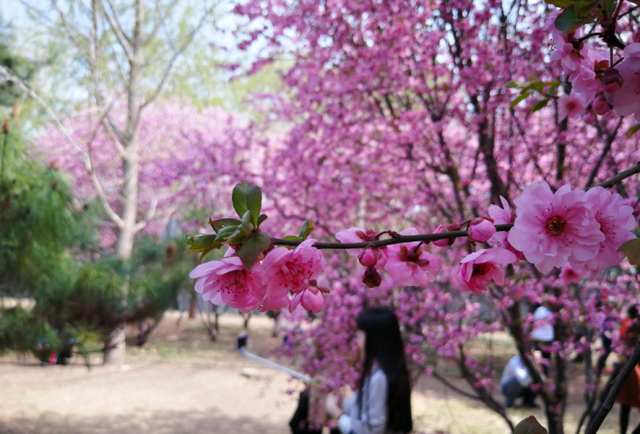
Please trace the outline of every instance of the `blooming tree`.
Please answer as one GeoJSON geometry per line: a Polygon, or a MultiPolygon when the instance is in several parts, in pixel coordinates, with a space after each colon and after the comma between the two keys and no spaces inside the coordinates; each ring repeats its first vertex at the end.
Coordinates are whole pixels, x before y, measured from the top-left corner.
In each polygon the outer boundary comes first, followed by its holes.
{"type": "MultiPolygon", "coordinates": [[[[247,142],[245,137],[251,135],[251,126],[242,119],[232,117],[221,108],[210,108],[198,111],[187,103],[173,100],[169,100],[147,108],[140,119],[140,141],[142,145],[139,162],[140,193],[139,197],[140,207],[136,231],[161,234],[170,219],[179,220],[190,217],[191,213],[204,207],[220,210],[225,204],[215,199],[228,192],[235,179],[242,176],[246,151],[242,144],[247,142]]],[[[119,209],[120,191],[122,180],[122,167],[119,155],[99,120],[98,114],[89,110],[64,120],[64,125],[76,143],[91,156],[96,169],[94,175],[87,174],[81,154],[54,125],[50,125],[46,134],[40,137],[35,144],[36,150],[47,158],[50,163],[67,170],[73,180],[77,197],[85,202],[96,201],[96,192],[89,176],[96,176],[104,187],[104,194],[113,209],[119,209]]],[[[113,246],[117,238],[118,227],[107,221],[103,226],[101,245],[106,248],[113,246]]]]}
{"type": "MultiPolygon", "coordinates": [[[[608,310],[616,317],[635,292],[635,270],[627,266],[602,274],[603,269],[621,261],[617,248],[632,235],[638,183],[634,177],[615,185],[616,195],[602,189],[581,190],[624,170],[624,162],[640,160],[637,138],[623,135],[634,128],[613,111],[602,115],[594,102],[580,96],[580,86],[602,85],[602,77],[586,82],[565,75],[565,57],[585,65],[584,55],[560,56],[563,37],[539,3],[507,2],[484,1],[418,2],[249,2],[236,10],[260,21],[267,46],[257,67],[288,53],[296,60],[293,67],[281,77],[294,98],[277,100],[276,117],[293,125],[283,146],[266,148],[264,172],[254,180],[268,192],[269,227],[286,234],[309,218],[315,223],[318,240],[334,235],[344,243],[362,243],[352,253],[363,267],[344,266],[341,254],[331,254],[320,285],[331,290],[320,325],[292,335],[303,349],[312,340],[318,351],[308,351],[307,368],[311,374],[330,366],[336,385],[354,380],[354,372],[343,359],[354,316],[365,302],[385,302],[395,305],[411,341],[407,347],[415,363],[445,382],[433,360],[443,357],[456,363],[472,392],[461,391],[485,403],[513,426],[503,406],[492,397],[492,366],[468,355],[468,342],[479,334],[506,328],[522,356],[533,346],[527,332],[534,319],[523,312],[530,303],[542,303],[554,312],[555,343],[551,347],[554,376],[546,379],[528,358],[525,362],[542,394],[550,432],[563,433],[569,354],[576,351],[590,354],[608,310]],[[415,238],[392,231],[408,226],[440,235],[433,238],[415,238]],[[483,310],[495,313],[478,320],[483,310]],[[586,327],[586,335],[574,332],[586,327]]],[[[585,362],[587,418],[595,404],[597,379],[593,365],[585,362]]],[[[236,244],[241,257],[243,243],[236,244]]]]}

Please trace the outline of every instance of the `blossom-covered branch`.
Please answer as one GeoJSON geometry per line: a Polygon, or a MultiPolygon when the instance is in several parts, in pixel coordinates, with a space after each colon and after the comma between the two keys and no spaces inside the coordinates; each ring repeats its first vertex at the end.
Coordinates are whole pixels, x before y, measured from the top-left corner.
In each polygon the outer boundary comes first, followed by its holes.
{"type": "MultiPolygon", "coordinates": [[[[489,216],[438,227],[433,234],[419,234],[415,228],[377,233],[373,230],[354,227],[335,234],[340,243],[320,243],[308,237],[315,227],[308,220],[297,235],[274,240],[259,228],[268,216],[262,213],[262,192],[257,186],[245,183],[237,184],[232,196],[234,208],[240,218],[211,219],[209,223],[215,232],[189,237],[190,251],[201,253],[202,260],[208,252],[229,245],[224,259],[201,264],[193,272],[191,277],[199,279],[195,289],[215,304],[226,304],[242,311],[263,310],[296,309],[299,305],[315,312],[323,310],[325,288],[321,288],[316,280],[323,271],[325,261],[320,249],[349,249],[349,254],[356,257],[364,269],[361,281],[369,288],[381,286],[383,269],[396,285],[425,287],[434,282],[442,265],[442,259],[426,249],[430,242],[439,247],[451,246],[456,238],[467,237],[473,251],[476,245],[488,243],[491,248],[474,251],[461,259],[458,280],[461,286],[474,293],[483,293],[492,281],[503,286],[505,279],[504,267],[526,259],[544,274],[568,264],[575,269],[601,270],[618,264],[625,257],[619,250],[624,243],[636,237],[631,231],[635,226],[632,207],[626,205],[619,194],[599,186],[584,191],[564,185],[554,193],[546,182],[530,184],[520,197],[513,200],[518,209],[512,210],[507,200],[501,197],[502,207],[491,205],[488,211],[489,216]],[[391,238],[380,240],[384,234],[391,238]]],[[[639,172],[640,163],[601,184],[609,187],[639,172]]]]}

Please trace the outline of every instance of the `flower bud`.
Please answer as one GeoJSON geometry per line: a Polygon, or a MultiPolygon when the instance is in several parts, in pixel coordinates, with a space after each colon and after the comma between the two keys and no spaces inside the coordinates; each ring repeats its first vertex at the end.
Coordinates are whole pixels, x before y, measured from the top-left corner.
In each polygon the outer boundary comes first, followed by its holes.
{"type": "Polygon", "coordinates": [[[368,288],[372,288],[380,286],[382,279],[380,273],[373,267],[367,267],[364,274],[362,281],[368,288]]]}
{"type": "Polygon", "coordinates": [[[495,234],[496,230],[495,226],[492,221],[485,217],[481,217],[475,219],[471,221],[469,228],[469,238],[474,241],[479,242],[486,242],[495,234]]]}
{"type": "MultiPolygon", "coordinates": [[[[455,238],[449,238],[447,239],[442,239],[434,241],[433,242],[434,245],[442,247],[451,246],[455,242],[455,238]]],[[[444,232],[448,232],[449,230],[448,231],[449,226],[446,227],[442,225],[439,225],[433,233],[434,234],[442,233],[444,232]]]]}
{"type": "Polygon", "coordinates": [[[596,98],[593,103],[593,110],[599,115],[604,115],[611,111],[612,107],[607,101],[604,96],[605,95],[601,93],[596,98]]]}
{"type": "Polygon", "coordinates": [[[614,93],[620,90],[622,83],[623,85],[624,80],[617,69],[613,68],[610,68],[604,71],[602,79],[602,87],[605,93],[614,93]]]}
{"type": "Polygon", "coordinates": [[[377,261],[377,256],[375,252],[371,249],[367,248],[360,254],[358,258],[360,263],[364,266],[367,267],[372,267],[376,265],[377,261]]]}
{"type": "Polygon", "coordinates": [[[3,123],[2,128],[4,134],[8,134],[9,132],[9,123],[8,119],[5,119],[3,123]]]}

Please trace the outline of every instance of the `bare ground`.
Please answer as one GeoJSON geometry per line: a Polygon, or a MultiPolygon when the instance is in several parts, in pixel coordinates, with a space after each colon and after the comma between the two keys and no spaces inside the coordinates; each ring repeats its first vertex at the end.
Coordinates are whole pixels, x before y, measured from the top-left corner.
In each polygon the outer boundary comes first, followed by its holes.
{"type": "MultiPolygon", "coordinates": [[[[300,385],[283,374],[265,369],[240,357],[235,351],[235,337],[241,328],[241,318],[233,315],[222,316],[222,338],[214,344],[209,341],[198,319],[190,320],[170,311],[154,333],[148,347],[141,349],[129,347],[127,368],[119,370],[95,366],[88,370],[84,365],[42,367],[35,359],[7,357],[0,360],[0,434],[59,434],[146,433],[173,434],[184,433],[285,434],[289,432],[287,423],[296,406],[296,398],[300,385]],[[243,368],[255,368],[258,376],[249,378],[242,376],[243,368]]],[[[508,433],[504,421],[479,403],[462,398],[431,378],[424,378],[414,392],[413,410],[417,427],[420,431],[456,434],[481,434],[508,433]]],[[[250,336],[257,354],[277,346],[279,340],[270,337],[271,323],[267,318],[258,317],[251,320],[250,336]]],[[[573,434],[582,399],[580,393],[573,393],[568,416],[568,433],[573,434]]],[[[511,410],[510,415],[516,422],[531,414],[531,410],[511,410]]],[[[607,421],[607,428],[602,434],[614,434],[617,416],[612,414],[607,421]]],[[[541,409],[533,412],[543,422],[541,409]]],[[[582,387],[578,380],[573,386],[577,391],[582,387]]]]}

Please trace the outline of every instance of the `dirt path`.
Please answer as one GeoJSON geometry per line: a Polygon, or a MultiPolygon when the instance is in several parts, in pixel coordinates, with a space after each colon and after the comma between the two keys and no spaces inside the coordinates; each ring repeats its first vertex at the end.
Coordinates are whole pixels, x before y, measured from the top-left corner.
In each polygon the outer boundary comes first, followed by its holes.
{"type": "MultiPolygon", "coordinates": [[[[159,327],[146,349],[130,348],[127,354],[129,369],[118,371],[97,366],[89,370],[82,365],[42,367],[31,359],[18,360],[14,358],[0,358],[0,434],[100,434],[107,433],[136,434],[228,433],[239,434],[285,434],[289,432],[287,423],[295,408],[297,393],[287,394],[299,389],[300,385],[283,374],[268,370],[242,358],[234,351],[235,337],[240,330],[241,318],[229,315],[222,318],[223,333],[219,342],[213,344],[208,341],[199,321],[182,319],[178,325],[178,315],[171,312],[159,327]],[[241,375],[244,368],[255,368],[259,376],[250,378],[241,375]]],[[[440,431],[454,434],[500,434],[508,432],[503,421],[478,403],[463,399],[432,379],[423,379],[414,393],[413,408],[417,429],[431,433],[440,431]]],[[[271,322],[265,317],[251,319],[250,335],[255,353],[277,346],[277,340],[270,337],[271,322]]],[[[516,421],[528,416],[530,412],[514,410],[511,417],[516,421]]],[[[608,427],[614,427],[618,414],[608,419],[608,427]]],[[[614,430],[609,429],[602,434],[613,434],[614,430]]],[[[542,419],[542,413],[539,409],[536,414],[542,419]]],[[[576,419],[572,413],[567,419],[576,419]]]]}

